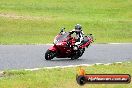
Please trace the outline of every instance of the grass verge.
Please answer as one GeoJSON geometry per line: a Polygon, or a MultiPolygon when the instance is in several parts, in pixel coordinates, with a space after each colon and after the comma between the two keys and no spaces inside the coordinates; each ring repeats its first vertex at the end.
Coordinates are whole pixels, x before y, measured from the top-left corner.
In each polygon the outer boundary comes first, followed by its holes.
{"type": "Polygon", "coordinates": [[[52,43],[53,41],[54,36],[59,32],[61,27],[66,27],[67,31],[73,29],[75,24],[80,23],[83,27],[85,34],[90,33],[92,33],[96,39],[96,43],[118,42],[132,42],[132,10],[131,12],[132,6],[132,0],[79,0],[51,0],[53,1],[45,0],[28,0],[30,1],[25,0],[21,1],[17,0],[1,0],[0,3],[0,44],[37,44],[52,43]]]}
{"type": "MultiPolygon", "coordinates": [[[[83,87],[81,86],[79,86],[76,82],[76,71],[78,68],[79,67],[75,67],[71,68],[59,68],[49,69],[45,69],[34,71],[14,70],[16,71],[5,71],[3,77],[0,77],[0,87],[3,88],[81,88],[83,87]]],[[[132,62],[126,62],[122,63],[115,63],[108,65],[96,65],[85,67],[85,66],[81,68],[84,68],[86,71],[86,73],[91,74],[124,74],[128,74],[132,75],[132,62]]],[[[132,83],[128,84],[88,84],[84,85],[83,88],[126,88],[132,88],[132,83]]]]}

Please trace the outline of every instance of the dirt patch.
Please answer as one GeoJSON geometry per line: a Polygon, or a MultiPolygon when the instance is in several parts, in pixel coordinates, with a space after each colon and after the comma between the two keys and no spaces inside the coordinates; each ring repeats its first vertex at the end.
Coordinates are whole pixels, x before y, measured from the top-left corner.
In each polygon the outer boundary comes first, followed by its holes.
{"type": "Polygon", "coordinates": [[[11,13],[0,13],[0,17],[2,17],[14,19],[18,19],[31,20],[41,20],[41,19],[45,20],[49,20],[53,17],[41,16],[42,17],[38,16],[27,16],[19,15],[11,13]]]}

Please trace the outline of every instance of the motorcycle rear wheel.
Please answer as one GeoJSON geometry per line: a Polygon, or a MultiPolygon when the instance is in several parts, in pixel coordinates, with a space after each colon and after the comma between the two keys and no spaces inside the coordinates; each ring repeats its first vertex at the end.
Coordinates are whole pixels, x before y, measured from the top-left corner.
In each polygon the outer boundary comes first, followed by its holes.
{"type": "Polygon", "coordinates": [[[82,49],[75,52],[75,53],[71,58],[71,60],[73,60],[77,59],[82,56],[85,50],[85,48],[82,49]]]}
{"type": "Polygon", "coordinates": [[[75,53],[71,58],[71,60],[74,60],[79,58],[79,57],[76,51],[75,53]]]}
{"type": "Polygon", "coordinates": [[[72,56],[71,59],[72,60],[78,59],[80,57],[76,56],[72,56]]]}
{"type": "Polygon", "coordinates": [[[45,58],[46,60],[50,60],[54,58],[56,53],[52,51],[48,50],[47,50],[45,54],[45,58]]]}

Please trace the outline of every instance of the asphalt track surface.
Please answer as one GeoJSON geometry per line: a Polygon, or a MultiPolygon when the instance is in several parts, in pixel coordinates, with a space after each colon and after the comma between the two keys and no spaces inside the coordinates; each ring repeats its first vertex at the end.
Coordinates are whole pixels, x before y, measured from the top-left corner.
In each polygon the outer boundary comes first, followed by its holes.
{"type": "Polygon", "coordinates": [[[122,62],[123,61],[132,61],[132,44],[92,44],[92,45],[88,47],[90,48],[86,48],[86,50],[82,57],[76,60],[71,60],[68,58],[54,58],[53,60],[49,61],[45,60],[44,55],[46,51],[51,45],[0,45],[0,70],[17,69],[26,69],[41,68],[46,67],[61,66],[74,65],[87,64],[104,63],[122,62]]]}

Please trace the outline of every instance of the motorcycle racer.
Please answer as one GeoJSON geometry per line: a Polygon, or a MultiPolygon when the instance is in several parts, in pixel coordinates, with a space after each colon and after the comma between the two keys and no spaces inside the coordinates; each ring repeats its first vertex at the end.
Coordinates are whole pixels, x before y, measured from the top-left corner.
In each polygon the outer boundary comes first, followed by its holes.
{"type": "Polygon", "coordinates": [[[84,37],[83,38],[84,32],[82,30],[82,26],[80,24],[76,24],[75,27],[76,28],[71,31],[70,30],[70,34],[76,33],[77,38],[76,41],[75,46],[79,46],[77,45],[81,44],[82,41],[84,37]]]}
{"type": "Polygon", "coordinates": [[[78,25],[75,25],[75,29],[73,29],[73,30],[69,32],[65,32],[64,29],[66,28],[62,28],[60,32],[60,33],[57,34],[57,36],[55,36],[53,43],[54,45],[49,48],[48,49],[45,54],[45,58],[46,60],[50,60],[54,58],[54,57],[59,58],[71,58],[72,60],[77,59],[82,56],[85,50],[85,48],[89,48],[88,47],[93,41],[93,39],[92,34],[86,35],[85,36],[82,30],[82,28],[80,24],[76,24],[78,25]],[[73,34],[75,34],[75,38],[74,35],[72,37],[71,34],[75,33],[73,34]]]}

